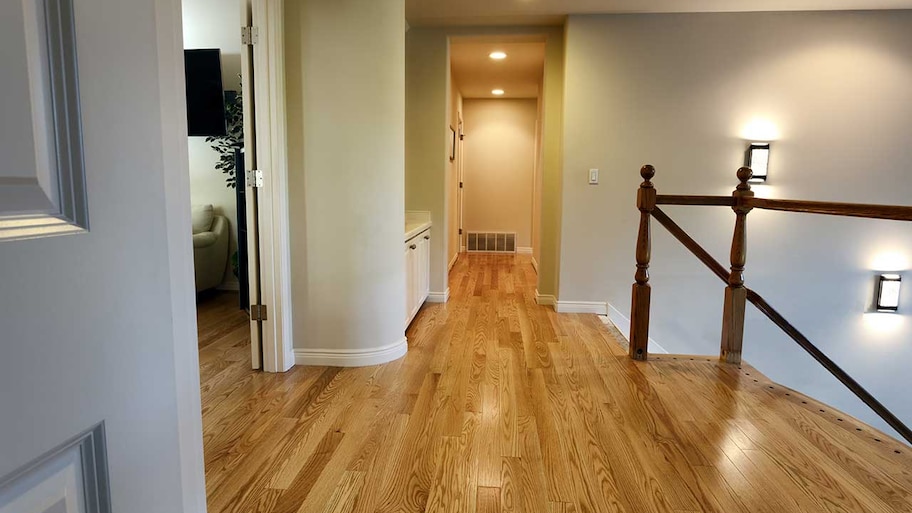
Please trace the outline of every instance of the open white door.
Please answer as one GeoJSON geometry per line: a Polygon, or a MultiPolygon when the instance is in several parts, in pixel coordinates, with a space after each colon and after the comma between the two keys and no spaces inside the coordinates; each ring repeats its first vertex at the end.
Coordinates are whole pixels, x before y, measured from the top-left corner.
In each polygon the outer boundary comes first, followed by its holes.
{"type": "Polygon", "coordinates": [[[290,257],[288,225],[285,117],[283,16],[284,4],[282,0],[242,0],[242,81],[244,92],[245,165],[247,194],[248,267],[250,302],[252,368],[273,372],[284,372],[294,365],[291,340],[290,303],[290,257]]]}
{"type": "Polygon", "coordinates": [[[0,512],[143,513],[205,511],[199,377],[196,340],[186,121],[179,3],[172,0],[99,2],[71,0],[7,0],[0,3],[0,148],[0,490],[0,512]]]}
{"type": "Polygon", "coordinates": [[[263,369],[263,351],[262,342],[263,322],[268,316],[267,308],[262,301],[260,261],[261,260],[259,218],[259,191],[263,183],[262,170],[258,165],[256,137],[257,133],[255,120],[256,104],[256,84],[254,79],[255,61],[254,47],[258,33],[254,30],[252,6],[250,0],[241,1],[242,43],[241,62],[242,75],[244,134],[244,168],[247,174],[237,180],[244,180],[246,189],[246,203],[248,283],[249,298],[247,310],[250,318],[251,364],[254,369],[263,369]]]}

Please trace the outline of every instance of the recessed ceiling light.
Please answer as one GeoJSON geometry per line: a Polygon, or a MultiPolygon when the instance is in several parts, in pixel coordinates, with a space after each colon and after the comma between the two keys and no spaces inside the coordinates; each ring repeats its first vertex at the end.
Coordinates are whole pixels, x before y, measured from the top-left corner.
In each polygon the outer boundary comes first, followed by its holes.
{"type": "Polygon", "coordinates": [[[504,52],[502,51],[495,51],[491,53],[490,52],[489,57],[492,59],[497,60],[501,60],[505,59],[508,55],[504,52]]]}
{"type": "Polygon", "coordinates": [[[504,95],[504,90],[502,89],[494,89],[493,91],[492,89],[492,94],[497,96],[504,95]]]}

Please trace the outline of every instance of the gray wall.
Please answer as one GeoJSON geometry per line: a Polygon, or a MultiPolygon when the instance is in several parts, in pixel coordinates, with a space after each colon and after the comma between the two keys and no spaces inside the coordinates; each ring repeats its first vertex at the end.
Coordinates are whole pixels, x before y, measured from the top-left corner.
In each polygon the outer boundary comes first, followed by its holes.
{"type": "MultiPolygon", "coordinates": [[[[638,212],[634,208],[639,166],[649,162],[659,169],[654,181],[661,194],[729,194],[737,182],[735,175],[755,120],[763,120],[774,132],[769,185],[756,187],[757,196],[909,205],[911,188],[907,172],[912,150],[912,11],[894,12],[571,16],[567,28],[562,239],[560,301],[606,301],[626,315],[629,311],[638,212]],[[597,188],[585,184],[588,168],[601,168],[603,181],[597,188]]],[[[910,269],[912,225],[755,211],[750,215],[747,281],[800,329],[908,423],[912,423],[912,402],[908,397],[912,359],[911,286],[906,284],[900,316],[867,315],[875,268],[910,269]]],[[[652,337],[672,353],[717,354],[719,345],[723,285],[656,224],[651,272],[653,288],[652,337]]],[[[882,427],[872,413],[752,308],[748,315],[744,357],[769,376],[882,427]]],[[[734,217],[731,211],[720,207],[671,207],[665,210],[721,261],[727,264],[734,217]]]]}

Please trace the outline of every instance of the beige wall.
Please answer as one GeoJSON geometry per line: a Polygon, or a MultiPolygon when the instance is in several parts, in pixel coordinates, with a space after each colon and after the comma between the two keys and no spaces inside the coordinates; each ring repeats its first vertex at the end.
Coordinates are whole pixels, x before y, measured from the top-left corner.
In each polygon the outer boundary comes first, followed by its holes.
{"type": "Polygon", "coordinates": [[[432,294],[443,294],[447,289],[448,242],[446,234],[448,225],[447,198],[447,176],[450,165],[448,155],[448,113],[450,109],[450,72],[447,37],[443,31],[436,29],[413,28],[408,31],[406,49],[406,168],[405,205],[408,210],[430,211],[433,224],[432,233],[430,279],[430,290],[432,294]]]}
{"type": "Polygon", "coordinates": [[[535,164],[533,182],[532,213],[532,246],[533,264],[538,270],[538,262],[541,258],[541,227],[542,179],[543,166],[542,155],[542,116],[543,100],[540,87],[540,92],[537,99],[536,112],[537,113],[535,139],[535,164]]]}
{"type": "MultiPolygon", "coordinates": [[[[748,139],[755,119],[774,127],[769,184],[755,188],[758,196],[909,205],[912,188],[908,179],[909,139],[912,134],[912,11],[887,12],[676,15],[571,17],[568,24],[560,300],[565,301],[607,301],[625,315],[629,310],[638,214],[634,206],[640,166],[648,162],[657,166],[656,188],[664,194],[731,194],[748,139]],[[587,186],[587,169],[601,168],[601,186],[587,186]]],[[[912,287],[905,288],[900,315],[867,314],[876,267],[907,271],[912,265],[912,235],[909,224],[754,211],[750,215],[746,281],[907,423],[912,421],[912,404],[904,392],[909,381],[912,287]]],[[[718,354],[723,286],[659,226],[654,227],[651,336],[672,353],[718,354]]],[[[748,313],[744,356],[772,378],[882,426],[864,406],[753,309],[748,313]]],[[[668,207],[666,212],[721,261],[727,263],[733,224],[731,209],[704,207],[668,207]]]]}
{"type": "Polygon", "coordinates": [[[405,26],[403,0],[343,0],[332,2],[317,0],[291,0],[286,3],[286,47],[291,255],[295,347],[301,349],[364,350],[396,343],[403,338],[405,311],[405,264],[402,250],[404,227],[405,26]]]}
{"type": "Polygon", "coordinates": [[[563,119],[565,104],[565,75],[564,28],[556,28],[548,33],[546,43],[545,69],[543,77],[542,141],[541,248],[538,260],[538,293],[553,301],[558,293],[560,283],[562,206],[562,195],[564,168],[563,155],[563,119]]]}
{"type": "Polygon", "coordinates": [[[465,166],[464,189],[465,193],[464,222],[466,231],[517,232],[516,246],[531,252],[532,240],[532,210],[534,183],[537,99],[465,99],[464,104],[465,138],[465,166]]]}

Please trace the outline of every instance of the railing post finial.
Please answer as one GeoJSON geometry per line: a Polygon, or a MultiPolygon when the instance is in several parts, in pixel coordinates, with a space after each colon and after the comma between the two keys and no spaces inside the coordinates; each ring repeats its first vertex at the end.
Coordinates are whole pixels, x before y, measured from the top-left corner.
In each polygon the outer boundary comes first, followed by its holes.
{"type": "Polygon", "coordinates": [[[738,186],[736,187],[736,191],[750,191],[751,189],[749,181],[752,177],[753,173],[751,168],[747,167],[742,167],[737,170],[737,176],[740,182],[738,186]]]}
{"type": "Polygon", "coordinates": [[[641,184],[637,196],[637,208],[640,212],[640,219],[636,249],[636,268],[635,281],[632,292],[632,297],[629,356],[636,360],[646,360],[648,356],[648,340],[651,287],[648,282],[649,278],[648,270],[651,256],[651,244],[650,221],[652,213],[656,206],[656,190],[651,180],[656,174],[655,168],[651,165],[644,165],[639,172],[644,180],[641,184]]]}
{"type": "Polygon", "coordinates": [[[641,188],[655,188],[651,181],[651,179],[655,176],[656,172],[654,166],[648,164],[641,167],[640,174],[644,181],[641,185],[641,188]]]}

